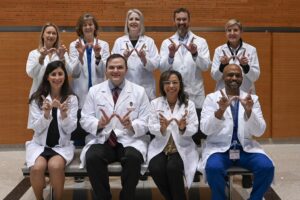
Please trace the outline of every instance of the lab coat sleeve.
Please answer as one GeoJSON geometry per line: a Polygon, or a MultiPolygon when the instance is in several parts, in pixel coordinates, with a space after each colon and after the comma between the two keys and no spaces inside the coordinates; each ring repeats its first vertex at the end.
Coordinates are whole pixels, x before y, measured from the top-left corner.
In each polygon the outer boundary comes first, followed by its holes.
{"type": "Polygon", "coordinates": [[[81,112],[81,116],[80,123],[83,129],[87,132],[93,135],[96,135],[97,133],[98,127],[98,123],[99,119],[97,118],[96,117],[96,108],[94,107],[95,95],[94,97],[93,86],[89,91],[84,104],[81,112]]]}
{"type": "Polygon", "coordinates": [[[216,81],[222,80],[221,79],[223,75],[223,74],[219,69],[220,65],[221,61],[220,63],[221,48],[219,47],[215,49],[212,65],[211,70],[211,77],[216,81]]]}
{"type": "Polygon", "coordinates": [[[160,59],[157,48],[155,44],[153,39],[151,38],[149,38],[147,43],[149,50],[148,54],[146,54],[146,56],[147,62],[145,67],[147,70],[151,72],[159,67],[159,63],[160,59]]]}
{"type": "Polygon", "coordinates": [[[244,115],[245,121],[245,132],[249,133],[251,135],[258,137],[262,136],[265,131],[266,127],[266,124],[264,119],[263,116],[260,104],[256,95],[252,95],[252,98],[254,102],[252,110],[252,112],[249,119],[247,119],[246,115],[244,115]]]}
{"type": "MultiPolygon", "coordinates": [[[[248,73],[247,74],[243,74],[252,82],[254,82],[259,78],[260,74],[260,69],[257,53],[256,48],[253,47],[253,51],[252,49],[250,56],[251,60],[250,59],[249,64],[250,68],[248,73]]],[[[246,53],[247,55],[247,52],[246,53]]]]}
{"type": "Polygon", "coordinates": [[[59,120],[61,120],[62,129],[64,130],[64,133],[69,134],[70,134],[76,129],[77,125],[77,118],[78,104],[78,100],[76,96],[72,95],[69,100],[69,105],[67,113],[67,117],[64,119],[59,118],[59,120]]]}
{"type": "Polygon", "coordinates": [[[53,118],[52,116],[52,112],[50,112],[50,116],[47,120],[44,116],[44,111],[40,109],[37,103],[33,100],[30,105],[29,112],[29,121],[28,128],[34,130],[35,134],[48,133],[44,130],[48,129],[49,126],[53,118]]]}
{"type": "Polygon", "coordinates": [[[70,52],[69,51],[70,62],[70,66],[72,73],[72,78],[79,78],[81,71],[82,65],[79,59],[79,54],[75,46],[76,45],[76,41],[75,41],[71,43],[69,48],[70,52]]]}
{"type": "Polygon", "coordinates": [[[39,63],[39,59],[40,53],[37,52],[39,51],[34,50],[29,53],[26,65],[26,71],[29,77],[34,78],[38,76],[40,69],[44,66],[39,63]]]}
{"type": "Polygon", "coordinates": [[[96,72],[97,76],[102,77],[106,76],[105,75],[106,61],[110,54],[109,51],[109,45],[108,43],[103,41],[103,46],[101,46],[101,59],[98,65],[96,65],[96,72]]]}
{"type": "Polygon", "coordinates": [[[182,136],[185,137],[190,137],[194,135],[198,130],[198,127],[199,123],[196,111],[195,104],[191,101],[189,101],[188,110],[187,121],[186,129],[182,136]]]}
{"type": "Polygon", "coordinates": [[[161,134],[160,127],[161,129],[159,118],[159,114],[156,107],[157,99],[151,101],[151,108],[149,118],[148,125],[150,133],[156,137],[163,137],[162,132],[161,134]]]}
{"type": "Polygon", "coordinates": [[[134,133],[133,137],[139,137],[146,134],[148,132],[148,128],[147,123],[149,118],[150,108],[150,104],[147,96],[145,91],[143,89],[143,93],[142,96],[140,100],[141,103],[139,107],[139,111],[138,118],[132,120],[132,125],[135,135],[134,133]]]}
{"type": "Polygon", "coordinates": [[[172,43],[170,41],[166,40],[164,40],[161,46],[160,51],[160,70],[163,72],[168,70],[172,68],[172,64],[169,64],[169,60],[168,62],[169,56],[169,50],[168,46],[172,43]]]}
{"type": "Polygon", "coordinates": [[[197,46],[198,55],[197,56],[195,60],[196,64],[197,67],[203,71],[207,71],[209,68],[211,64],[210,57],[210,55],[207,42],[203,39],[200,41],[196,41],[201,39],[197,39],[196,38],[195,43],[197,46]]]}
{"type": "Polygon", "coordinates": [[[212,135],[212,134],[221,132],[221,131],[225,126],[226,121],[225,119],[221,119],[221,120],[215,117],[215,112],[218,108],[216,97],[213,96],[215,93],[207,96],[204,101],[201,114],[200,127],[201,131],[206,135],[212,135]]]}

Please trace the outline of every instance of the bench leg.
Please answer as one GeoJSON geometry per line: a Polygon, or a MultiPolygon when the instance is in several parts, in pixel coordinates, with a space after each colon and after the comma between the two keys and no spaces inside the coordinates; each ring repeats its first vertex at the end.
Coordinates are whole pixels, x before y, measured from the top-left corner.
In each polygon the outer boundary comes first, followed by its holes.
{"type": "Polygon", "coordinates": [[[53,189],[50,183],[49,188],[49,195],[50,199],[49,197],[50,200],[54,200],[54,194],[53,189]]]}
{"type": "Polygon", "coordinates": [[[228,200],[231,200],[232,199],[233,187],[233,176],[232,175],[228,175],[228,180],[229,178],[228,183],[228,200]]]}

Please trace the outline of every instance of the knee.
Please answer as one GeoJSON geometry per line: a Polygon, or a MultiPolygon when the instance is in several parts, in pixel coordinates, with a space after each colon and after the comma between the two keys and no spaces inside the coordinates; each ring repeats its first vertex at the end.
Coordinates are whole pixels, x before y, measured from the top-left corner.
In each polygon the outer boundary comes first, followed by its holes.
{"type": "Polygon", "coordinates": [[[38,165],[33,165],[30,169],[30,174],[35,174],[44,173],[46,169],[44,166],[38,165]]]}
{"type": "Polygon", "coordinates": [[[150,174],[157,174],[162,173],[166,170],[163,169],[163,166],[160,166],[162,165],[156,162],[153,161],[155,160],[151,160],[148,167],[150,172],[152,173],[150,174]]]}
{"type": "Polygon", "coordinates": [[[85,160],[86,158],[86,164],[89,165],[94,165],[96,163],[100,164],[99,163],[99,162],[104,164],[104,160],[100,158],[102,157],[96,152],[98,151],[94,151],[90,149],[86,152],[85,160]],[[103,161],[103,162],[100,162],[102,161],[103,161]]]}
{"type": "Polygon", "coordinates": [[[217,173],[224,172],[224,170],[221,166],[217,165],[212,164],[214,163],[207,162],[206,165],[205,169],[206,173],[213,173],[211,174],[217,173]]]}
{"type": "Polygon", "coordinates": [[[49,172],[64,172],[65,166],[66,165],[62,162],[49,162],[48,164],[48,168],[49,172]]]}

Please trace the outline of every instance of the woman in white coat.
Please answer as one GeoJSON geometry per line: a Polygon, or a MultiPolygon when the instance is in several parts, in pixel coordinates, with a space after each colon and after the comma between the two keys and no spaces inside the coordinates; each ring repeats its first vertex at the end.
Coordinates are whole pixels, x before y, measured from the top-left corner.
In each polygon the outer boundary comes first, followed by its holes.
{"type": "Polygon", "coordinates": [[[162,96],[152,100],[151,107],[152,107],[148,125],[150,133],[155,136],[151,142],[148,149],[148,160],[149,170],[154,181],[162,194],[166,200],[186,200],[184,181],[183,177],[185,177],[188,189],[189,188],[193,180],[196,171],[198,159],[199,157],[196,146],[192,138],[193,135],[197,132],[198,124],[198,119],[194,103],[188,99],[186,92],[185,94],[181,73],[171,70],[162,73],[160,79],[160,91],[162,96]]]}
{"type": "Polygon", "coordinates": [[[26,71],[29,77],[33,79],[32,85],[30,91],[29,98],[37,90],[42,81],[45,71],[46,67],[48,63],[56,60],[64,60],[68,73],[72,72],[71,71],[67,49],[65,46],[60,44],[60,39],[59,30],[57,26],[53,23],[46,23],[43,27],[41,32],[39,44],[38,48],[33,50],[29,53],[26,65],[26,71]]]}
{"type": "Polygon", "coordinates": [[[225,30],[227,39],[227,43],[220,46],[215,49],[211,71],[211,76],[216,82],[216,91],[225,88],[224,82],[222,78],[224,67],[229,64],[235,64],[239,65],[242,69],[244,78],[241,86],[241,90],[245,91],[249,91],[251,88],[253,93],[255,92],[254,82],[259,78],[260,72],[260,68],[256,48],[245,42],[241,38],[243,30],[242,25],[238,20],[234,19],[230,19],[225,26],[225,30]]]}
{"type": "Polygon", "coordinates": [[[38,200],[43,199],[43,189],[45,185],[45,171],[48,170],[51,184],[54,190],[54,195],[55,199],[62,199],[65,178],[64,173],[65,166],[70,163],[73,158],[74,152],[74,147],[70,139],[72,131],[76,129],[77,119],[78,101],[76,96],[73,95],[68,83],[68,78],[64,63],[61,61],[55,61],[48,64],[41,83],[38,89],[31,97],[29,101],[30,105],[29,116],[29,123],[28,128],[34,130],[33,140],[26,142],[26,163],[30,170],[30,180],[35,195],[38,200]]]}
{"type": "Polygon", "coordinates": [[[153,71],[158,68],[159,64],[159,56],[158,51],[153,39],[145,35],[144,17],[141,11],[137,9],[128,10],[125,22],[125,35],[116,39],[111,53],[117,53],[123,55],[127,59],[128,67],[128,71],[126,75],[126,79],[139,85],[145,88],[147,95],[150,101],[156,97],[155,79],[154,78],[153,71]]]}
{"type": "Polygon", "coordinates": [[[80,114],[82,108],[90,87],[99,83],[103,82],[105,78],[105,68],[106,60],[109,55],[109,47],[108,43],[104,41],[97,38],[99,26],[96,19],[93,15],[89,13],[85,13],[78,19],[76,27],[76,31],[79,38],[70,44],[70,56],[72,71],[72,80],[71,85],[75,94],[79,97],[79,102],[78,121],[77,128],[72,135],[72,141],[73,139],[76,146],[85,146],[85,137],[88,133],[85,132],[81,127],[79,121],[81,117],[80,114]]]}

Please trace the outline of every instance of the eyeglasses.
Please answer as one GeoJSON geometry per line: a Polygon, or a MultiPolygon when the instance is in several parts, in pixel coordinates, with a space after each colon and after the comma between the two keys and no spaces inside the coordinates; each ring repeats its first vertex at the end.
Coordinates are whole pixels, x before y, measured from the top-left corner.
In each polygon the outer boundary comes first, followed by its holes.
{"type": "Polygon", "coordinates": [[[175,85],[179,85],[180,82],[178,81],[163,81],[163,84],[166,85],[172,85],[170,84],[175,85]]]}

